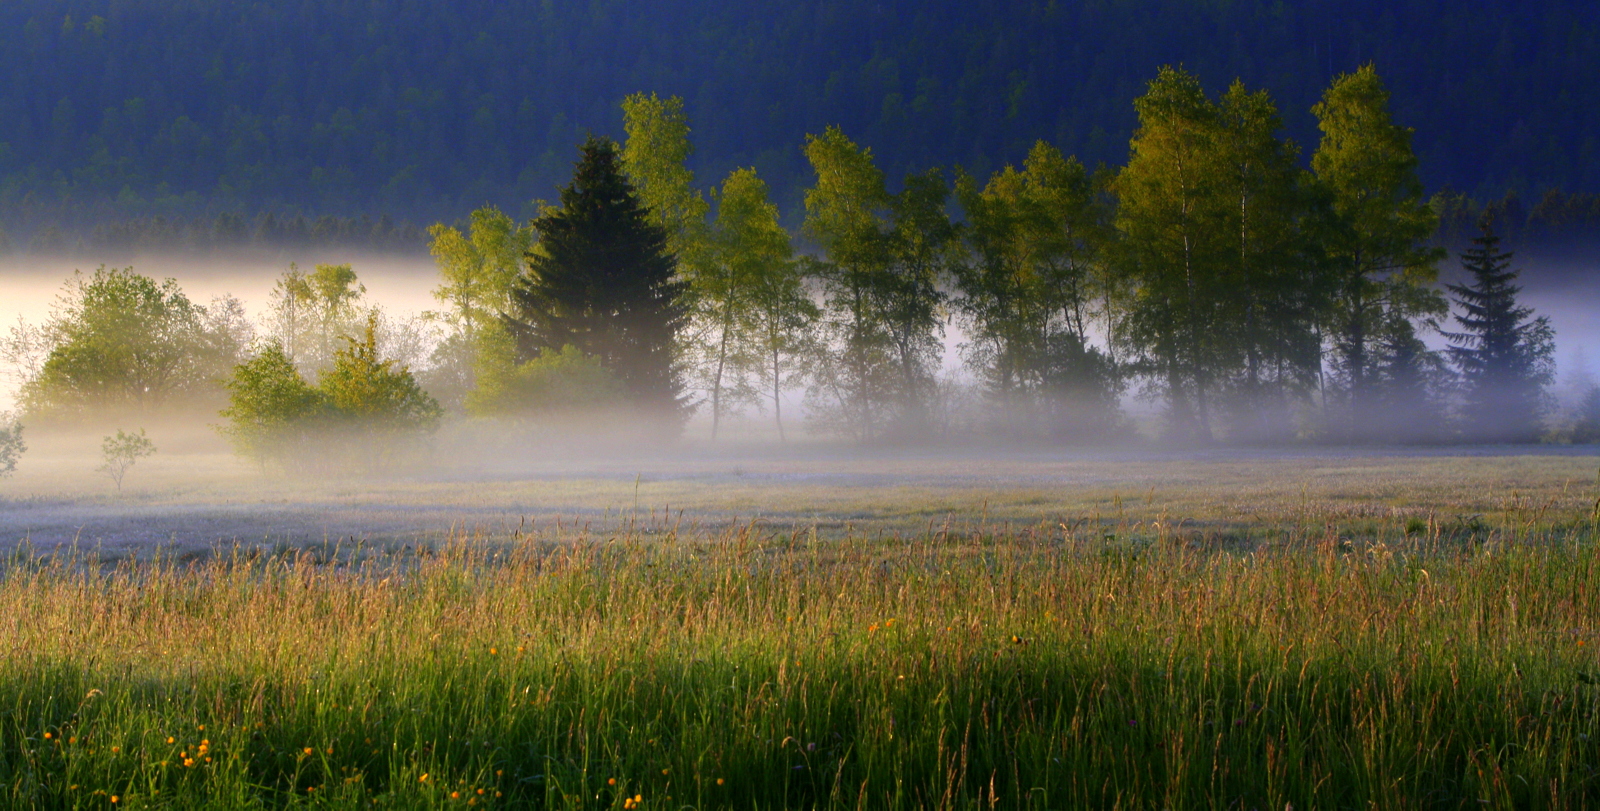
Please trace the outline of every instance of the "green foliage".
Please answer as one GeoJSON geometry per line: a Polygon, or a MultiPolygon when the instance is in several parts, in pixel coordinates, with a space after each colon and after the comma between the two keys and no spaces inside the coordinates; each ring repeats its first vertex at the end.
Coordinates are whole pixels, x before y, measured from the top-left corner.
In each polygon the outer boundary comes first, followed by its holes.
{"type": "Polygon", "coordinates": [[[408,449],[408,442],[436,431],[444,412],[440,404],[419,387],[408,369],[380,356],[376,338],[377,318],[371,315],[360,337],[346,338],[346,347],[335,352],[331,367],[322,374],[316,387],[309,386],[282,348],[273,343],[245,363],[236,366],[227,386],[230,393],[229,406],[220,413],[230,422],[223,430],[239,452],[264,464],[272,462],[288,467],[327,464],[337,468],[381,469],[408,449]]]}
{"type": "Polygon", "coordinates": [[[154,444],[147,436],[145,430],[141,428],[137,433],[129,433],[120,429],[113,435],[105,437],[102,444],[103,464],[96,470],[111,478],[120,492],[125,474],[140,460],[153,455],[156,451],[154,444]]]}
{"type": "Polygon", "coordinates": [[[481,333],[510,308],[512,287],[534,239],[531,227],[517,225],[511,218],[493,207],[484,207],[472,212],[467,233],[441,223],[430,227],[430,250],[440,268],[441,283],[432,294],[446,309],[432,315],[451,331],[433,353],[431,379],[438,385],[433,393],[458,407],[474,385],[473,373],[482,344],[481,333]]]}
{"type": "Polygon", "coordinates": [[[335,353],[332,366],[321,375],[317,388],[338,420],[376,435],[430,433],[436,429],[443,412],[439,404],[419,387],[409,370],[379,356],[376,336],[377,318],[371,315],[360,337],[346,337],[347,346],[335,353]]]}
{"type": "Polygon", "coordinates": [[[675,356],[677,339],[689,315],[683,297],[688,286],[675,276],[676,262],[667,248],[667,233],[648,220],[650,215],[622,173],[616,144],[593,136],[585,142],[572,182],[561,191],[561,205],[533,222],[541,243],[513,292],[513,312],[508,323],[517,341],[518,357],[525,361],[570,344],[583,354],[597,358],[621,383],[631,405],[663,435],[677,435],[686,412],[683,381],[675,356]]]}
{"type": "Polygon", "coordinates": [[[1499,251],[1499,237],[1487,229],[1474,242],[1474,247],[1462,256],[1462,265],[1471,275],[1471,283],[1446,285],[1463,311],[1455,319],[1462,331],[1445,333],[1453,345],[1448,352],[1460,372],[1462,387],[1462,427],[1468,440],[1481,442],[1532,441],[1540,437],[1545,387],[1554,379],[1554,333],[1547,317],[1534,318],[1532,309],[1517,303],[1520,286],[1513,283],[1520,273],[1510,268],[1511,253],[1499,251]]]}
{"type": "Polygon", "coordinates": [[[825,306],[821,328],[822,350],[813,358],[810,401],[817,427],[868,440],[891,434],[917,434],[925,431],[941,335],[943,294],[938,284],[953,263],[959,243],[945,208],[950,189],[937,169],[908,177],[900,194],[891,195],[869,149],[860,148],[834,126],[819,136],[808,136],[805,150],[817,180],[806,193],[803,232],[822,248],[825,259],[811,263],[811,272],[821,280],[825,306]]]}
{"type": "Polygon", "coordinates": [[[249,342],[249,328],[236,301],[222,299],[209,308],[191,303],[173,279],[158,282],[129,270],[100,268],[90,277],[74,276],[41,337],[49,350],[37,375],[23,384],[21,398],[27,413],[56,418],[83,416],[94,410],[128,411],[141,414],[208,407],[221,397],[221,381],[249,342]]]}
{"type": "Polygon", "coordinates": [[[690,295],[699,293],[698,277],[708,261],[709,237],[706,219],[709,209],[706,200],[694,186],[694,174],[686,167],[693,151],[689,136],[690,130],[682,98],[675,96],[660,100],[655,94],[636,93],[625,98],[621,104],[627,137],[621,153],[622,166],[648,212],[650,221],[667,234],[667,248],[677,260],[680,272],[690,281],[690,295]]]}
{"type": "Polygon", "coordinates": [[[226,385],[230,393],[229,405],[219,413],[230,422],[222,430],[232,441],[237,452],[265,463],[269,461],[287,463],[304,458],[315,450],[316,435],[325,424],[328,407],[321,393],[306,383],[283,348],[275,343],[267,346],[250,359],[236,367],[226,385]]]}
{"type": "Polygon", "coordinates": [[[497,331],[480,355],[478,385],[465,400],[468,413],[483,417],[505,417],[534,420],[570,420],[588,417],[600,418],[625,404],[624,391],[617,378],[596,359],[569,345],[557,350],[546,349],[533,359],[518,364],[511,339],[502,331],[497,331]]]}
{"type": "Polygon", "coordinates": [[[993,175],[981,189],[976,180],[963,174],[957,182],[957,195],[966,213],[968,258],[954,269],[955,283],[961,294],[956,304],[967,320],[969,342],[963,349],[967,364],[983,379],[994,405],[995,427],[1028,435],[1105,436],[1115,422],[1119,375],[1109,356],[1089,343],[1091,319],[1114,315],[1103,303],[1111,291],[1104,254],[1108,241],[1107,212],[1098,199],[1094,183],[1081,164],[1041,140],[1030,151],[1022,173],[1009,166],[993,175]]]}
{"type": "Polygon", "coordinates": [[[1121,237],[1119,261],[1135,292],[1116,336],[1143,361],[1145,371],[1158,381],[1168,401],[1168,434],[1185,441],[1208,441],[1213,438],[1212,405],[1223,374],[1239,364],[1235,346],[1218,327],[1226,325],[1234,294],[1230,270],[1233,242],[1223,225],[1225,209],[1234,203],[1223,190],[1224,177],[1218,165],[1219,111],[1206,96],[1197,77],[1183,70],[1165,67],[1135,104],[1140,123],[1130,146],[1131,156],[1114,183],[1118,201],[1116,224],[1121,237]]]}
{"type": "Polygon", "coordinates": [[[1411,143],[1412,130],[1393,124],[1389,110],[1389,94],[1371,64],[1336,79],[1315,109],[1323,137],[1311,161],[1317,182],[1330,200],[1335,224],[1325,243],[1335,273],[1334,304],[1328,323],[1336,354],[1336,365],[1346,380],[1349,397],[1346,432],[1358,432],[1372,420],[1375,394],[1370,348],[1385,320],[1441,317],[1448,308],[1433,286],[1442,252],[1423,246],[1438,226],[1437,214],[1424,198],[1411,143]]]}
{"type": "Polygon", "coordinates": [[[27,449],[23,436],[23,427],[20,421],[12,414],[0,412],[0,478],[4,478],[13,474],[22,455],[27,449]]]}
{"type": "MultiPolygon", "coordinates": [[[[721,307],[716,384],[720,396],[722,370],[731,363],[736,401],[764,392],[770,400],[780,437],[784,436],[782,417],[783,390],[799,373],[797,361],[813,350],[813,327],[820,314],[807,292],[800,266],[795,262],[789,233],[780,225],[777,208],[769,201],[767,184],[751,169],[739,169],[727,176],[720,190],[717,217],[712,229],[713,251],[724,282],[713,288],[721,307]]],[[[714,418],[721,413],[724,400],[718,395],[712,403],[714,418]]]]}

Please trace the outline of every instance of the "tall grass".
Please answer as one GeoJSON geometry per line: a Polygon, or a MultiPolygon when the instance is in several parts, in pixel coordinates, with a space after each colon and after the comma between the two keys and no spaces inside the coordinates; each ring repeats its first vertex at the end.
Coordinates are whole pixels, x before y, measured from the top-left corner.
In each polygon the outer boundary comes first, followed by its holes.
{"type": "Polygon", "coordinates": [[[931,534],[913,539],[822,541],[747,527],[710,537],[637,532],[602,538],[456,538],[438,550],[386,555],[369,550],[98,564],[89,555],[14,556],[0,582],[0,806],[11,808],[557,807],[562,808],[1581,808],[1600,804],[1600,715],[1596,692],[1600,562],[1588,517],[1467,527],[1368,527],[1354,540],[1336,521],[1307,516],[1242,546],[1154,524],[931,534]]]}

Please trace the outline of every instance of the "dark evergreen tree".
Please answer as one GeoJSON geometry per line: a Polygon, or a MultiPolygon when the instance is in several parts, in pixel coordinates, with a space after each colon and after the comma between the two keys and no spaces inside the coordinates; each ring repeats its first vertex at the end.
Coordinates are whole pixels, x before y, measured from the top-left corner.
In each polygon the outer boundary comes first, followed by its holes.
{"type": "Polygon", "coordinates": [[[1485,223],[1482,235],[1474,240],[1474,247],[1462,254],[1463,267],[1473,276],[1470,285],[1447,285],[1463,312],[1455,318],[1463,331],[1445,334],[1453,345],[1448,351],[1462,378],[1464,400],[1461,409],[1462,427],[1469,441],[1498,442],[1531,441],[1539,436],[1544,390],[1553,377],[1553,331],[1546,317],[1532,318],[1533,309],[1518,305],[1516,297],[1521,288],[1513,283],[1520,273],[1510,268],[1511,253],[1499,251],[1499,239],[1485,223]]]}
{"type": "Polygon", "coordinates": [[[1361,435],[1388,442],[1438,442],[1446,440],[1444,393],[1449,389],[1452,376],[1446,363],[1439,353],[1430,350],[1418,336],[1412,320],[1392,312],[1385,320],[1375,343],[1373,373],[1377,408],[1373,410],[1372,424],[1361,427],[1361,435]]]}
{"type": "Polygon", "coordinates": [[[533,221],[540,240],[538,249],[530,253],[527,269],[513,289],[513,312],[506,322],[517,340],[519,361],[535,359],[545,349],[559,351],[568,344],[597,359],[617,377],[632,405],[679,428],[686,413],[684,386],[674,355],[675,340],[688,315],[682,298],[686,285],[675,278],[677,261],[667,250],[667,234],[647,219],[647,211],[621,170],[617,145],[609,139],[590,137],[583,145],[572,183],[560,191],[560,207],[533,221]]]}
{"type": "Polygon", "coordinates": [[[1575,444],[1589,444],[1600,443],[1600,386],[1591,385],[1584,393],[1578,407],[1570,439],[1575,444]]]}

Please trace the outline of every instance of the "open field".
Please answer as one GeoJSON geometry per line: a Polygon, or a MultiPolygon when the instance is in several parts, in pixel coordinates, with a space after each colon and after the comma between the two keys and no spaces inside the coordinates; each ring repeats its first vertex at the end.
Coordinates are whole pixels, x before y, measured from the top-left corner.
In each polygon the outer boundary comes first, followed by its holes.
{"type": "Polygon", "coordinates": [[[22,808],[1474,808],[1600,807],[1600,568],[1595,455],[1530,448],[1518,453],[1340,451],[1052,454],[844,453],[812,445],[774,456],[689,447],[674,457],[561,459],[466,468],[440,458],[427,474],[325,484],[266,477],[213,452],[158,454],[116,496],[79,448],[42,441],[0,502],[10,554],[0,579],[0,806],[22,808]],[[68,529],[82,534],[75,552],[54,547],[68,529]]]}
{"type": "Polygon", "coordinates": [[[907,537],[938,531],[1095,524],[1163,522],[1183,533],[1235,541],[1271,540],[1309,521],[1337,520],[1346,532],[1367,532],[1378,524],[1419,520],[1445,526],[1478,526],[1536,513],[1545,521],[1589,512],[1600,472],[1600,449],[1542,446],[1511,448],[1217,450],[1195,453],[1130,450],[1013,451],[946,449],[854,451],[813,443],[710,446],[693,443],[655,454],[626,454],[544,444],[439,449],[382,477],[341,478],[265,473],[219,448],[214,437],[152,431],[160,453],[134,467],[121,494],[98,472],[98,437],[30,436],[31,449],[14,479],[0,481],[0,542],[9,547],[26,540],[41,550],[71,544],[118,554],[146,552],[161,544],[185,552],[233,546],[296,546],[355,540],[383,547],[442,543],[451,534],[499,536],[529,526],[604,535],[623,529],[702,531],[755,521],[773,533],[907,537]]]}

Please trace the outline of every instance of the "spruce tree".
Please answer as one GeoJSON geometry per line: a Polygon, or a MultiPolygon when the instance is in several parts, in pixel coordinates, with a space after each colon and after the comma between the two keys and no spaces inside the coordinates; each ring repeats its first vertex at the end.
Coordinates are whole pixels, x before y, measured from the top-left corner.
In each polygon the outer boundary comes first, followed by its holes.
{"type": "Polygon", "coordinates": [[[1446,285],[1463,311],[1455,319],[1463,331],[1445,334],[1453,345],[1448,351],[1461,376],[1463,385],[1462,426],[1468,440],[1489,442],[1531,441],[1538,438],[1544,386],[1552,380],[1553,332],[1547,317],[1531,318],[1533,309],[1518,305],[1516,297],[1521,288],[1513,283],[1520,273],[1510,268],[1511,253],[1499,251],[1499,238],[1485,224],[1483,234],[1474,240],[1474,247],[1462,255],[1463,266],[1472,276],[1471,285],[1446,285]]]}
{"type": "Polygon", "coordinates": [[[648,219],[648,211],[621,170],[617,145],[608,139],[591,137],[584,143],[572,182],[560,192],[560,206],[534,221],[540,249],[530,253],[528,266],[513,290],[513,312],[507,324],[517,339],[519,361],[531,360],[547,349],[559,351],[568,344],[597,359],[616,376],[633,406],[679,430],[686,411],[684,385],[674,355],[675,340],[688,315],[682,299],[686,286],[676,278],[677,259],[668,251],[666,232],[648,219]]]}

